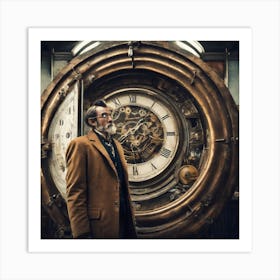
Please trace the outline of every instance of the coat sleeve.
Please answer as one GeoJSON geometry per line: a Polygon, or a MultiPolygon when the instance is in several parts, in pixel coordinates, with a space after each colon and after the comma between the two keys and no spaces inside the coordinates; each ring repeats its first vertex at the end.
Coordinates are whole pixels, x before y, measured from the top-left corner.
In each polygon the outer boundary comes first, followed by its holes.
{"type": "Polygon", "coordinates": [[[66,166],[67,164],[66,183],[67,206],[71,227],[72,233],[74,238],[90,233],[90,226],[87,209],[87,187],[86,180],[87,176],[86,172],[87,160],[86,148],[84,144],[74,139],[70,143],[66,151],[66,166]]]}

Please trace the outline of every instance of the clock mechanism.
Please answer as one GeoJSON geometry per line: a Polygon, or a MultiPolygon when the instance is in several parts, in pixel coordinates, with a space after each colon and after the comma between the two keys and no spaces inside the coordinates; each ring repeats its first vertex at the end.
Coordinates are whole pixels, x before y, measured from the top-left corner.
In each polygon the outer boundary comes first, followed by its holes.
{"type": "Polygon", "coordinates": [[[116,139],[122,144],[128,164],[128,172],[131,183],[137,182],[141,183],[159,175],[170,163],[174,157],[176,152],[179,140],[178,126],[174,118],[173,114],[167,106],[148,90],[130,88],[132,89],[124,90],[125,94],[112,94],[113,98],[108,99],[108,103],[114,110],[113,118],[117,126],[117,132],[116,139]]]}
{"type": "MultiPolygon", "coordinates": [[[[238,110],[228,90],[218,75],[202,60],[178,48],[171,42],[137,42],[135,50],[129,42],[104,42],[92,50],[73,59],[61,72],[44,92],[42,99],[42,187],[46,195],[42,199],[42,204],[51,212],[49,207],[50,197],[59,197],[60,207],[54,216],[54,220],[66,232],[69,224],[64,202],[66,194],[65,173],[66,175],[65,152],[69,141],[76,136],[86,134],[89,129],[83,122],[84,113],[98,99],[104,99],[113,110],[113,119],[117,127],[115,138],[121,143],[127,160],[131,197],[136,215],[137,230],[140,238],[192,238],[218,216],[226,202],[231,196],[238,183],[238,110]]],[[[67,234],[61,233],[62,239],[67,234]]]]}

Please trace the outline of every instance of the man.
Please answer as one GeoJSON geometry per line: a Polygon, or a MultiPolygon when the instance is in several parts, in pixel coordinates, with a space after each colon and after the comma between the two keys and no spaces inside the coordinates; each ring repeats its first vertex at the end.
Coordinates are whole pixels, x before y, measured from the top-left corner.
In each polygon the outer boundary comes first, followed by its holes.
{"type": "Polygon", "coordinates": [[[67,149],[66,153],[67,173],[66,177],[67,191],[67,206],[71,225],[72,233],[74,238],[136,238],[134,218],[129,192],[127,166],[122,147],[118,141],[112,139],[112,135],[116,133],[116,127],[112,120],[112,110],[103,100],[99,100],[92,106],[88,110],[85,116],[85,122],[92,128],[87,135],[75,138],[70,143],[67,149]]]}

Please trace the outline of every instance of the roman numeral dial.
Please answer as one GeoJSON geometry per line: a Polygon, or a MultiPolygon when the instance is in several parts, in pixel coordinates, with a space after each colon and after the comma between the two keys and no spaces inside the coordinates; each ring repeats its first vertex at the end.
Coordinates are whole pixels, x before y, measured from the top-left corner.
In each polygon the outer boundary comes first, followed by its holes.
{"type": "Polygon", "coordinates": [[[165,100],[150,91],[136,88],[132,88],[125,90],[119,90],[110,94],[106,99],[107,103],[114,109],[114,121],[117,126],[117,131],[116,138],[122,144],[128,165],[129,178],[130,182],[140,182],[150,180],[158,176],[167,169],[168,169],[175,158],[179,143],[179,129],[175,111],[167,100],[165,100]]]}
{"type": "Polygon", "coordinates": [[[56,185],[63,197],[66,197],[65,181],[66,171],[65,153],[68,145],[71,140],[78,135],[78,85],[76,84],[73,88],[67,95],[63,101],[60,105],[53,118],[51,122],[49,130],[48,139],[51,144],[52,148],[52,153],[50,153],[48,160],[51,174],[56,185]]]}

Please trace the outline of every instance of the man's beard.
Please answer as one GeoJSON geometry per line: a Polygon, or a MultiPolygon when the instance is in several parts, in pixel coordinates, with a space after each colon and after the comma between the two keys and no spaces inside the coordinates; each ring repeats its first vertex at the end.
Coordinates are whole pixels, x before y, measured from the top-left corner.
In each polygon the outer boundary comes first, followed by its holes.
{"type": "Polygon", "coordinates": [[[117,128],[115,124],[113,123],[108,123],[108,124],[104,126],[99,125],[95,128],[99,131],[103,133],[107,133],[109,135],[115,135],[117,130],[117,128]]]}

